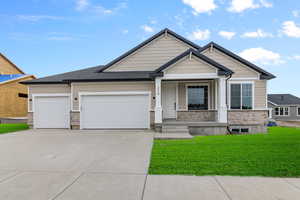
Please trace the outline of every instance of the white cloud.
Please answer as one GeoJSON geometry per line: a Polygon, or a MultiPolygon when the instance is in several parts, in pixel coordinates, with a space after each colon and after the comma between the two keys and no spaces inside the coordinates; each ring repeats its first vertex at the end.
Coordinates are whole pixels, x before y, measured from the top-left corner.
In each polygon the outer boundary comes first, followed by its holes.
{"type": "Polygon", "coordinates": [[[285,21],[284,23],[283,21],[282,28],[282,32],[289,37],[291,37],[300,38],[300,27],[296,25],[294,21],[285,21]]]}
{"type": "Polygon", "coordinates": [[[75,39],[74,38],[70,36],[51,36],[46,39],[50,40],[61,41],[67,41],[75,39]]]}
{"type": "Polygon", "coordinates": [[[201,13],[209,13],[213,10],[217,8],[216,3],[215,5],[214,0],[182,0],[183,3],[193,8],[193,14],[196,15],[200,14],[201,13]]]}
{"type": "Polygon", "coordinates": [[[141,27],[145,32],[150,33],[154,32],[154,29],[150,26],[146,25],[142,25],[141,27]]]}
{"type": "Polygon", "coordinates": [[[300,60],[300,55],[295,55],[288,57],[288,59],[293,60],[300,60]]]}
{"type": "Polygon", "coordinates": [[[16,17],[20,20],[35,22],[42,20],[62,20],[65,18],[57,16],[41,15],[17,15],[16,17]]]}
{"type": "Polygon", "coordinates": [[[292,14],[294,17],[299,17],[300,15],[300,10],[294,10],[293,9],[292,14]]]}
{"type": "Polygon", "coordinates": [[[257,29],[256,31],[252,32],[245,32],[245,33],[241,35],[241,37],[248,38],[261,38],[272,37],[274,36],[270,33],[266,32],[261,29],[257,29]]]}
{"type": "Polygon", "coordinates": [[[83,10],[87,8],[90,4],[89,0],[77,0],[76,3],[76,10],[82,11],[83,10]]]}
{"type": "Polygon", "coordinates": [[[190,38],[188,39],[195,40],[205,40],[209,39],[210,35],[210,31],[208,29],[204,30],[201,30],[197,29],[197,30],[193,32],[188,36],[190,38]]]}
{"type": "Polygon", "coordinates": [[[157,24],[157,21],[155,20],[150,20],[150,24],[157,24]]]}
{"type": "Polygon", "coordinates": [[[235,32],[223,31],[219,31],[219,33],[218,34],[222,37],[229,40],[233,38],[236,34],[235,32]]]}
{"type": "Polygon", "coordinates": [[[126,34],[130,31],[126,29],[122,30],[123,35],[124,34],[126,34]]]}
{"type": "Polygon", "coordinates": [[[91,4],[88,0],[77,0],[76,3],[76,10],[81,11],[87,11],[93,13],[104,15],[111,15],[116,13],[120,10],[126,8],[127,8],[127,4],[124,2],[122,2],[118,4],[114,7],[110,9],[106,8],[101,5],[98,4],[96,5],[91,4]]]}
{"type": "Polygon", "coordinates": [[[284,62],[281,58],[280,54],[263,48],[262,47],[258,47],[256,48],[252,48],[246,49],[239,53],[240,56],[251,62],[254,62],[259,64],[272,65],[282,64],[284,62]]]}
{"type": "Polygon", "coordinates": [[[260,0],[255,2],[255,0],[232,0],[231,3],[230,8],[229,6],[228,11],[233,12],[239,13],[244,11],[248,9],[254,9],[262,7],[269,8],[273,6],[273,5],[265,0],[260,0]]]}

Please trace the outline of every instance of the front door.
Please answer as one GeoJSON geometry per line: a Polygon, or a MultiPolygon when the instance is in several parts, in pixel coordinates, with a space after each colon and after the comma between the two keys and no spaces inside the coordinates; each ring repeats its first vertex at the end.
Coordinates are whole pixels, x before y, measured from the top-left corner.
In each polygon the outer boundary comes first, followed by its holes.
{"type": "Polygon", "coordinates": [[[162,86],[162,100],[163,118],[166,119],[172,119],[176,118],[176,83],[163,83],[162,86]]]}

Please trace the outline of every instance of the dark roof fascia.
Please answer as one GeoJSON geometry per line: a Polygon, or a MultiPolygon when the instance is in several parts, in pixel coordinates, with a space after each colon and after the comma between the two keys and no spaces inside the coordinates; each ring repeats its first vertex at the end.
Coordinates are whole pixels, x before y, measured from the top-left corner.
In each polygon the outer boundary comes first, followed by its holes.
{"type": "Polygon", "coordinates": [[[198,58],[212,65],[218,69],[218,75],[229,75],[234,73],[233,71],[222,65],[216,62],[204,55],[203,55],[192,49],[188,49],[188,50],[179,55],[171,60],[160,67],[154,72],[158,73],[161,72],[173,64],[185,57],[191,53],[197,57],[198,58]]]}
{"type": "Polygon", "coordinates": [[[21,81],[23,82],[18,82],[25,85],[31,85],[46,84],[68,84],[68,83],[61,81],[51,82],[53,81],[44,82],[46,81],[36,82],[38,81],[33,82],[29,81],[21,81]]]}
{"type": "MultiPolygon", "coordinates": [[[[128,78],[124,79],[120,78],[102,79],[66,79],[62,81],[65,82],[69,82],[67,83],[74,82],[97,82],[114,81],[120,81],[118,82],[125,81],[145,81],[154,80],[156,76],[157,77],[162,77],[163,75],[163,73],[161,72],[156,73],[151,71],[150,73],[149,71],[149,78],[128,78]]],[[[101,72],[104,73],[121,73],[119,72],[101,72]]],[[[138,71],[136,73],[140,73],[143,71],[138,71]]],[[[127,73],[129,72],[125,72],[123,73],[127,73]]],[[[134,73],[136,72],[132,72],[134,73]]]]}
{"type": "Polygon", "coordinates": [[[183,37],[170,30],[166,28],[162,30],[148,39],[138,45],[117,58],[110,62],[98,72],[102,72],[114,64],[118,62],[124,58],[128,56],[137,50],[146,45],[157,38],[166,33],[171,35],[185,43],[186,43],[196,49],[200,49],[202,48],[198,45],[183,37]]]}
{"type": "Polygon", "coordinates": [[[199,50],[199,52],[201,52],[208,48],[212,46],[214,47],[225,54],[234,59],[235,59],[253,69],[261,74],[260,78],[269,80],[277,77],[252,63],[248,61],[243,58],[219,45],[214,42],[210,42],[199,50]]]}
{"type": "Polygon", "coordinates": [[[126,81],[124,82],[131,81],[152,81],[155,79],[153,78],[143,78],[139,79],[135,78],[136,79],[78,79],[68,80],[64,80],[64,83],[68,83],[68,84],[72,82],[121,82],[126,81]]]}

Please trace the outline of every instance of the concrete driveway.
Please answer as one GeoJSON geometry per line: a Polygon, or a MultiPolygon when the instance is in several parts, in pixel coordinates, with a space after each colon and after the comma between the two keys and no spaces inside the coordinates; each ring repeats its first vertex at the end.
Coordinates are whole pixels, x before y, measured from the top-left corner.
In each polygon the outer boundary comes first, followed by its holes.
{"type": "Polygon", "coordinates": [[[0,199],[11,200],[90,200],[98,199],[113,200],[183,200],[262,200],[295,200],[300,198],[300,179],[294,178],[279,178],[212,176],[189,176],[147,175],[147,171],[150,157],[153,138],[153,133],[145,132],[85,131],[51,130],[31,130],[12,134],[0,135],[0,199]]]}
{"type": "Polygon", "coordinates": [[[152,132],[116,132],[108,131],[104,133],[100,131],[80,131],[58,130],[31,130],[10,134],[0,135],[0,199],[18,200],[20,199],[24,200],[28,199],[32,200],[57,199],[99,199],[101,196],[104,199],[141,199],[144,187],[149,161],[152,146],[153,136],[152,132]]]}

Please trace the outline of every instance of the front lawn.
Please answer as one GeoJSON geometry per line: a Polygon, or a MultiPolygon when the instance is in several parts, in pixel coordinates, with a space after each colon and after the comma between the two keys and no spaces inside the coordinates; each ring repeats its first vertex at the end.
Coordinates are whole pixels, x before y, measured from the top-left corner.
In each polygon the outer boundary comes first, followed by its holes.
{"type": "Polygon", "coordinates": [[[25,130],[29,128],[27,124],[0,124],[0,134],[6,133],[19,131],[21,130],[25,130]]]}
{"type": "Polygon", "coordinates": [[[199,136],[189,140],[155,140],[152,152],[152,156],[149,171],[150,174],[171,174],[202,175],[227,175],[250,176],[293,177],[300,176],[300,129],[294,128],[271,127],[268,134],[244,135],[205,136],[199,136]]]}

